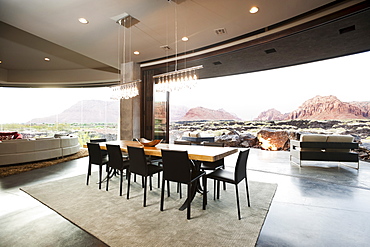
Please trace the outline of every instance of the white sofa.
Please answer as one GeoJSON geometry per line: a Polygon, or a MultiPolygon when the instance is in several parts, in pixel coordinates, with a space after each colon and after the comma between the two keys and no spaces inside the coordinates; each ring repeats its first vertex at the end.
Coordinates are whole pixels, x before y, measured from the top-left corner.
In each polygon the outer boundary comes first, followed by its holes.
{"type": "Polygon", "coordinates": [[[350,151],[359,147],[358,143],[354,142],[354,137],[349,135],[330,135],[310,134],[306,134],[300,136],[300,141],[292,140],[290,142],[290,160],[293,161],[293,158],[298,159],[299,166],[301,166],[303,160],[312,161],[325,161],[348,162],[356,162],[357,166],[352,168],[359,169],[359,160],[358,153],[350,151]]]}
{"type": "Polygon", "coordinates": [[[36,161],[44,160],[61,157],[69,155],[76,153],[80,150],[80,145],[78,141],[78,137],[67,137],[53,138],[25,139],[21,139],[7,140],[0,142],[0,165],[6,165],[17,164],[36,161]]]}

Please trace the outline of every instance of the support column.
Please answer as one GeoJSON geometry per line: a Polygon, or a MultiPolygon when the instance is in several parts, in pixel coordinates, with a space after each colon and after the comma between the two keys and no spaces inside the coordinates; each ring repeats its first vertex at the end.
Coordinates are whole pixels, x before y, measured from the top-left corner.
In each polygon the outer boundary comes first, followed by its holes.
{"type": "MultiPolygon", "coordinates": [[[[140,106],[141,98],[143,93],[141,89],[142,88],[141,83],[138,83],[139,91],[139,95],[133,98],[129,99],[120,99],[120,111],[119,130],[120,128],[119,135],[119,139],[124,140],[131,140],[134,138],[141,138],[140,127],[140,106]]],[[[140,78],[140,66],[133,62],[129,62],[121,65],[121,72],[124,72],[123,76],[127,82],[140,78]]]]}

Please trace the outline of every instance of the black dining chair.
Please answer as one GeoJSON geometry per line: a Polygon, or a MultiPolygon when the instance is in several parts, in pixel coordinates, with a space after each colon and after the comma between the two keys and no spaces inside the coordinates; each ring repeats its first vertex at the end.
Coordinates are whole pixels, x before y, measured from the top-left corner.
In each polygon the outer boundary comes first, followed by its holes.
{"type": "Polygon", "coordinates": [[[106,144],[109,159],[107,164],[108,166],[108,172],[106,184],[106,191],[108,191],[110,176],[117,171],[121,172],[120,173],[120,196],[122,196],[122,191],[123,175],[123,171],[126,170],[126,175],[127,179],[130,176],[129,171],[129,164],[130,164],[128,160],[122,156],[122,152],[120,146],[121,145],[118,145],[106,144]]]}
{"type": "MultiPolygon", "coordinates": [[[[92,165],[99,165],[99,189],[101,189],[102,177],[102,167],[108,163],[108,156],[102,154],[99,143],[87,143],[89,156],[89,161],[87,177],[87,186],[89,183],[89,178],[91,174],[91,171],[92,165]]],[[[108,171],[108,169],[105,170],[108,171]]]]}
{"type": "MultiPolygon", "coordinates": [[[[230,183],[235,185],[236,194],[237,208],[239,221],[241,218],[239,199],[238,184],[245,178],[247,201],[249,208],[250,206],[249,191],[248,187],[247,174],[247,161],[249,154],[250,148],[244,151],[240,151],[238,157],[235,168],[234,172],[232,172],[222,169],[215,170],[215,171],[208,174],[204,177],[204,191],[207,191],[207,180],[208,178],[223,182],[230,183]]],[[[207,193],[203,193],[203,200],[207,203],[207,193]]],[[[203,203],[203,209],[206,209],[206,203],[203,203]]],[[[216,193],[216,187],[214,189],[214,193],[216,193]]]]}
{"type": "MultiPolygon", "coordinates": [[[[225,169],[224,160],[225,159],[221,159],[214,162],[209,162],[205,161],[201,163],[200,169],[204,171],[213,171],[219,169],[225,169]]],[[[217,142],[206,142],[202,143],[203,146],[222,147],[226,146],[223,144],[225,143],[217,142]]],[[[226,190],[226,184],[224,181],[223,185],[223,189],[226,190]]],[[[214,184],[216,186],[216,180],[214,184]]],[[[218,186],[219,186],[219,182],[217,185],[218,186]]],[[[217,190],[218,192],[220,191],[218,190],[217,190]]]]}
{"type": "Polygon", "coordinates": [[[176,140],[175,139],[174,144],[187,145],[191,145],[191,142],[186,140],[176,140]]]}
{"type": "MultiPolygon", "coordinates": [[[[162,167],[155,165],[151,164],[147,159],[143,148],[138,147],[128,146],[127,148],[128,150],[130,166],[129,167],[129,171],[130,175],[131,173],[139,175],[143,177],[144,179],[143,183],[144,193],[144,197],[143,206],[146,207],[147,187],[147,176],[152,177],[152,175],[158,173],[158,174],[162,171],[162,167]]],[[[130,183],[130,177],[132,176],[128,176],[128,182],[127,199],[129,199],[130,183]]],[[[152,186],[150,182],[150,190],[152,190],[152,186]]]]}
{"type": "MultiPolygon", "coordinates": [[[[182,184],[187,184],[187,219],[191,219],[191,202],[195,193],[195,189],[199,180],[205,173],[204,171],[201,171],[195,167],[194,163],[189,159],[187,151],[183,151],[165,150],[162,149],[163,170],[162,183],[161,197],[160,210],[163,211],[164,209],[164,193],[165,181],[171,181],[176,182],[182,184]]],[[[167,183],[168,191],[169,189],[169,183],[167,183]]],[[[205,201],[202,202],[205,203],[205,201]]]]}
{"type": "MultiPolygon", "coordinates": [[[[108,141],[104,138],[97,138],[95,139],[90,139],[90,143],[96,143],[104,142],[108,141]]],[[[103,157],[104,155],[106,156],[108,155],[107,150],[101,150],[103,157]]]]}

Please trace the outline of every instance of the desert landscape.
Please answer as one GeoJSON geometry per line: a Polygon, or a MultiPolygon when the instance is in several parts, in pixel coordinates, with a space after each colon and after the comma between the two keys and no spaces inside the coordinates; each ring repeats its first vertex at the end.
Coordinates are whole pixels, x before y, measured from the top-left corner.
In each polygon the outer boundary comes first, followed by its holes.
{"type": "MultiPolygon", "coordinates": [[[[199,136],[213,136],[216,142],[224,142],[226,146],[266,148],[260,145],[263,144],[258,137],[267,132],[271,135],[279,135],[280,139],[284,138],[287,140],[282,144],[273,149],[280,150],[289,150],[289,140],[294,139],[299,139],[300,134],[309,133],[349,135],[354,136],[356,142],[360,142],[360,150],[358,150],[363,160],[369,160],[370,138],[370,102],[341,102],[336,96],[317,96],[306,101],[294,111],[289,113],[282,113],[273,108],[260,113],[259,116],[252,121],[243,121],[234,114],[226,112],[223,110],[215,110],[199,107],[190,109],[182,115],[178,111],[172,116],[176,116],[178,120],[173,118],[170,127],[170,141],[181,139],[184,134],[191,133],[198,133],[199,136]]],[[[184,112],[184,106],[181,110],[184,112]]]]}

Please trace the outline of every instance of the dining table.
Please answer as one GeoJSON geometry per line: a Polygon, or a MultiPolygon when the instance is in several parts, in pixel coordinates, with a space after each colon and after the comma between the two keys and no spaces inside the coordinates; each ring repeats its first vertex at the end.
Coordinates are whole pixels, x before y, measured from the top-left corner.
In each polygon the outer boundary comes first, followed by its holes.
{"type": "MultiPolygon", "coordinates": [[[[145,155],[149,156],[162,157],[161,149],[168,150],[187,151],[189,159],[194,161],[195,165],[205,161],[208,162],[214,162],[223,159],[228,156],[238,152],[238,148],[226,147],[205,146],[199,145],[188,145],[174,144],[160,143],[152,147],[144,146],[141,142],[137,141],[121,140],[115,140],[117,141],[100,142],[99,145],[102,150],[106,150],[106,144],[119,145],[122,151],[126,153],[128,152],[127,146],[139,147],[143,147],[145,155]]],[[[195,197],[196,191],[194,190],[191,195],[188,195],[187,200],[191,200],[195,197]]],[[[187,201],[180,207],[180,211],[186,209],[187,201]]],[[[88,147],[85,143],[84,148],[88,147]]],[[[199,170],[199,165],[197,165],[197,166],[199,170]]],[[[199,186],[197,190],[199,192],[199,186]]]]}
{"type": "MultiPolygon", "coordinates": [[[[203,145],[190,145],[172,144],[160,143],[153,147],[148,147],[137,141],[121,140],[115,140],[117,141],[100,142],[100,148],[106,151],[106,144],[119,145],[122,151],[128,153],[127,146],[143,147],[146,155],[151,156],[161,157],[161,149],[169,150],[186,151],[188,152],[189,159],[199,161],[215,162],[237,152],[238,150],[237,148],[227,147],[201,146],[203,145]]],[[[84,147],[88,147],[85,144],[84,147]]]]}

